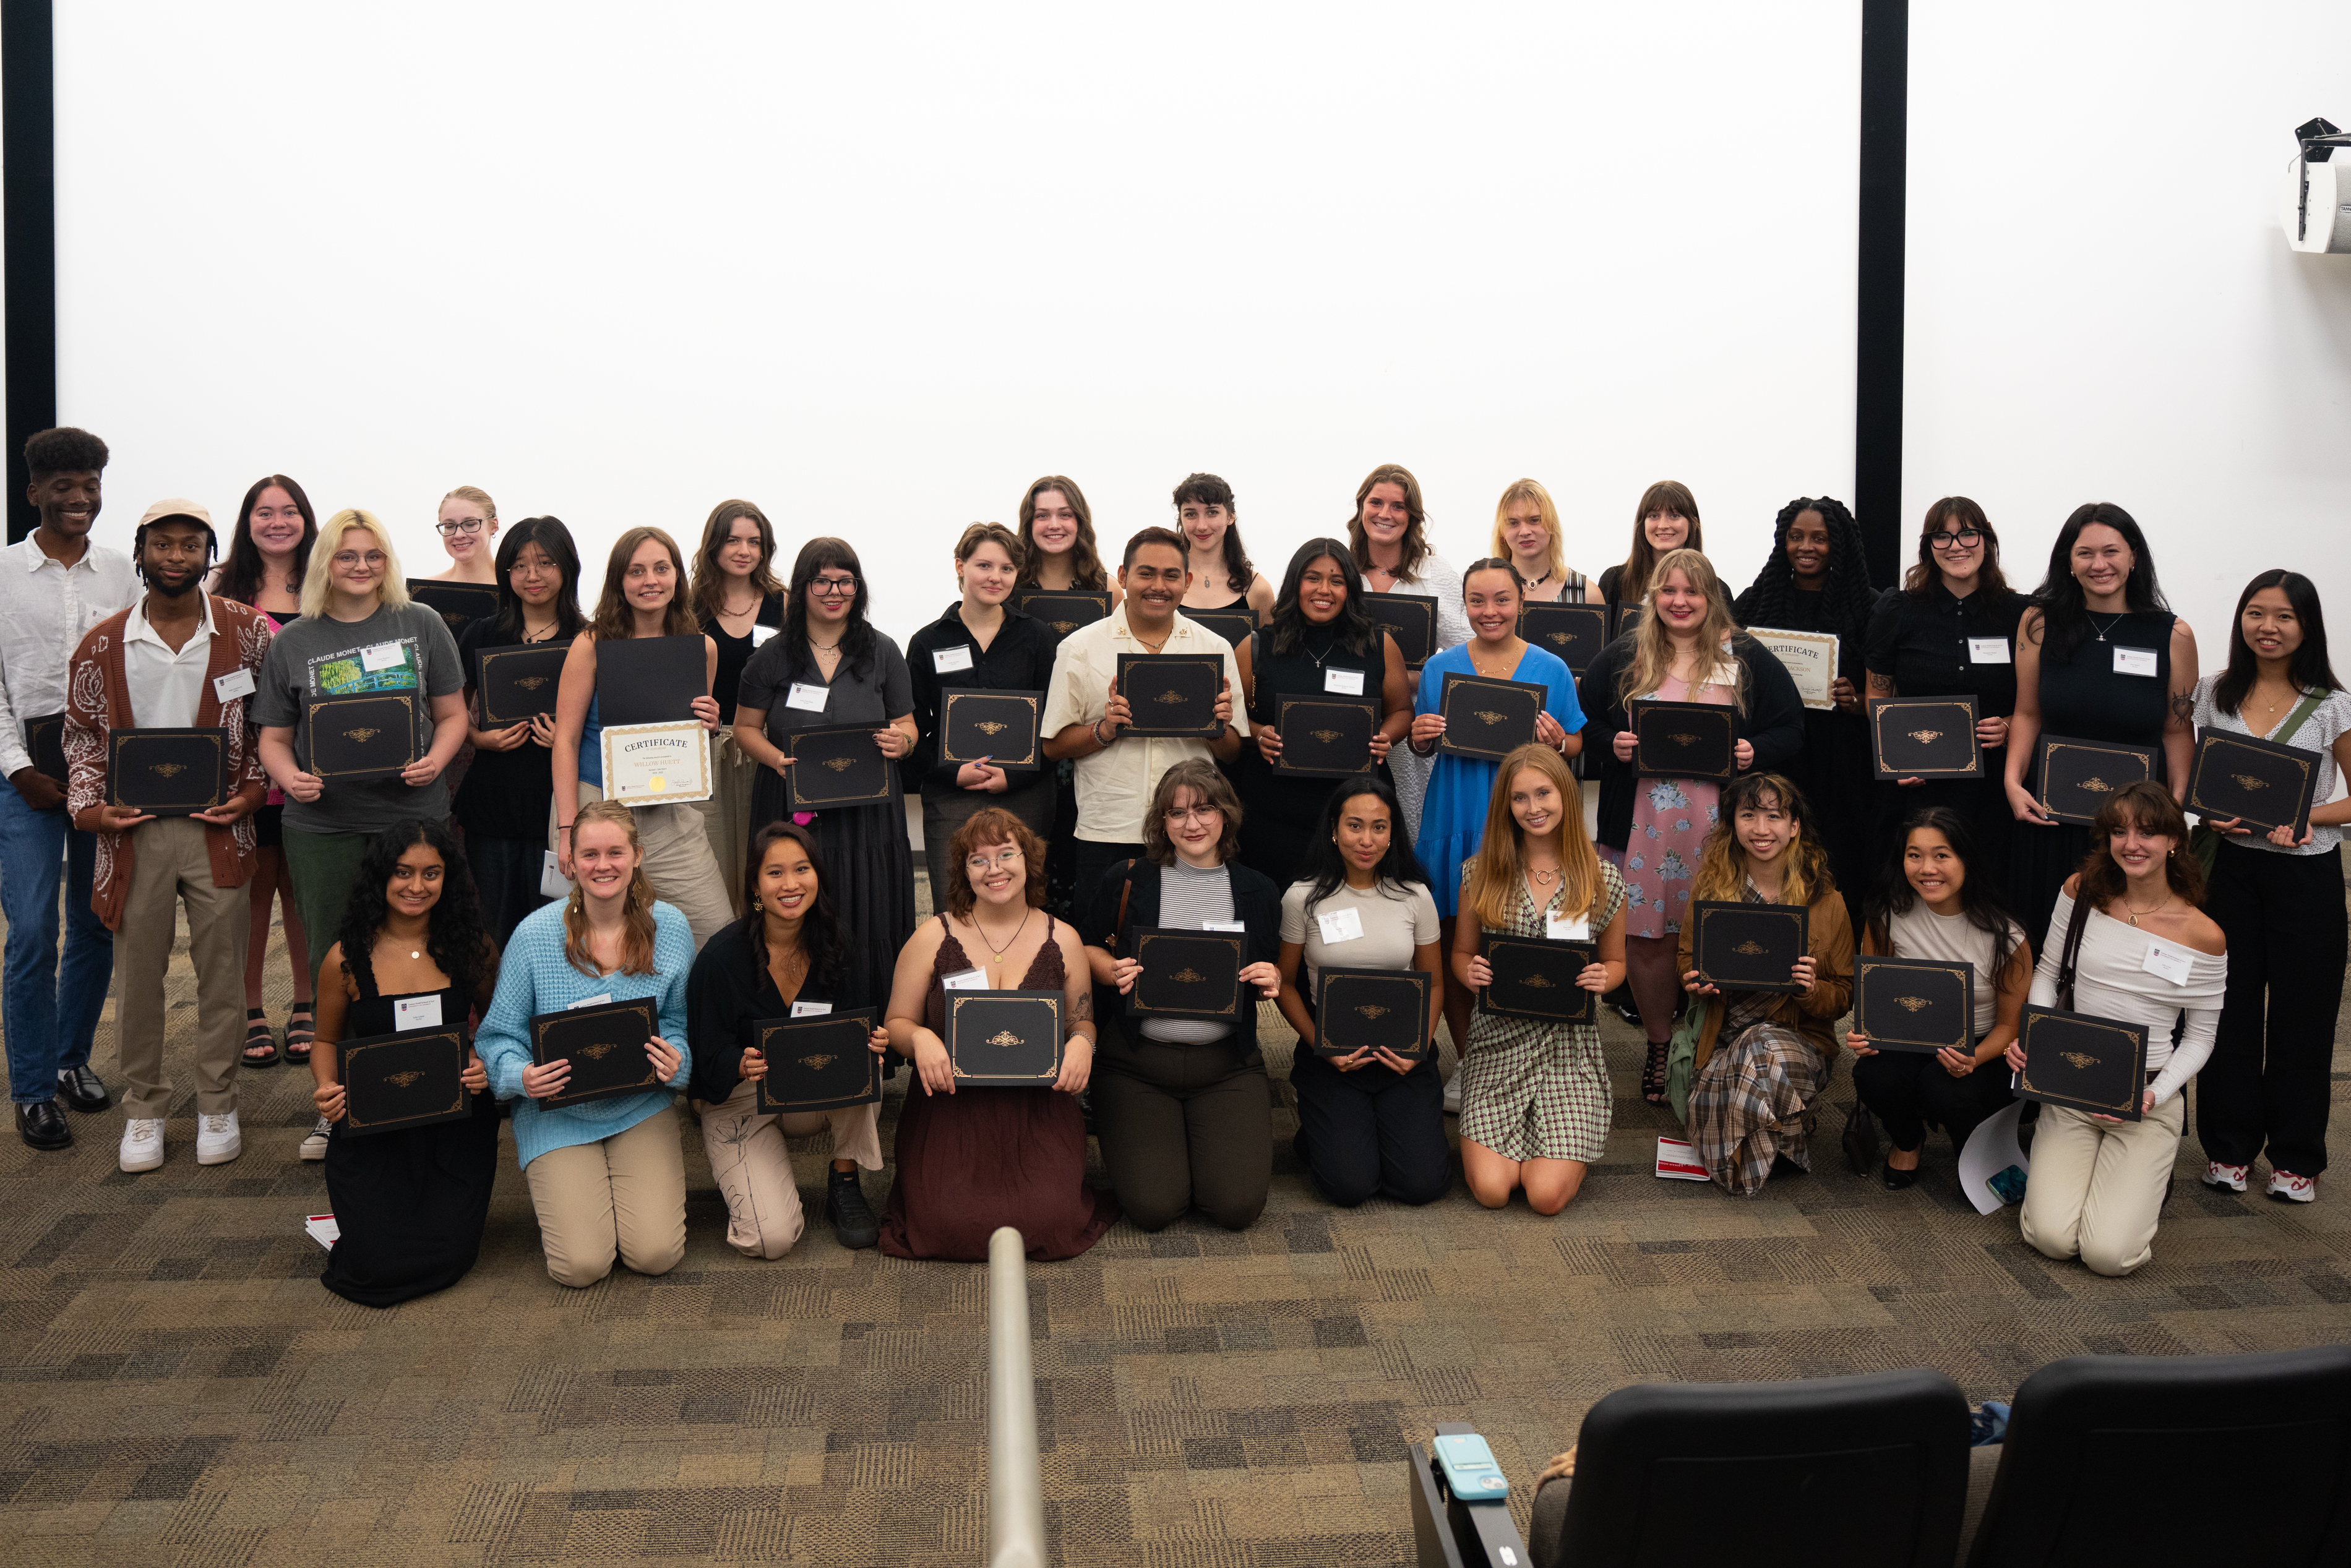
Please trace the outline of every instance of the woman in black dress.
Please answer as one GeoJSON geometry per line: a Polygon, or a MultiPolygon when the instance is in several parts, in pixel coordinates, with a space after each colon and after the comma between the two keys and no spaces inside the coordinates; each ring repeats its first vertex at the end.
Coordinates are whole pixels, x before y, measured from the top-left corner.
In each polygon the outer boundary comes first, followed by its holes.
{"type": "Polygon", "coordinates": [[[1310,540],[1292,554],[1269,622],[1236,650],[1255,747],[1244,747],[1232,772],[1249,805],[1240,831],[1240,862],[1281,889],[1299,879],[1321,826],[1335,779],[1274,773],[1284,745],[1277,727],[1281,696],[1362,696],[1379,701],[1382,718],[1361,771],[1379,771],[1393,744],[1404,737],[1413,717],[1411,689],[1395,640],[1361,609],[1364,583],[1346,541],[1328,537],[1310,540]]]}
{"type": "Polygon", "coordinates": [[[468,1272],[476,1260],[494,1183],[500,1121],[483,1063],[469,1049],[463,1082],[471,1097],[471,1113],[460,1120],[350,1136],[338,1042],[424,1029],[463,1026],[491,999],[498,970],[498,949],[480,926],[475,888],[465,859],[442,824],[418,817],[388,827],[369,845],[356,878],[339,940],[323,957],[312,1068],[317,1110],[333,1124],[324,1161],[329,1199],[340,1233],[319,1280],[330,1291],[359,1303],[382,1308],[448,1287],[468,1272]]]}
{"type": "Polygon", "coordinates": [[[758,506],[745,499],[721,501],[709,516],[692,566],[692,606],[701,629],[717,646],[717,662],[711,690],[720,707],[721,722],[712,737],[713,795],[699,805],[714,860],[730,882],[742,863],[750,832],[750,791],[758,768],[734,739],[733,722],[742,673],[754,650],[784,625],[784,591],[771,571],[777,546],[773,527],[758,506]]]}
{"type": "Polygon", "coordinates": [[[2047,574],[2020,622],[2015,649],[2017,690],[2004,777],[2006,795],[2018,825],[2011,841],[2010,903],[2029,933],[2045,929],[2059,891],[2093,845],[2090,827],[2055,822],[2040,810],[2037,746],[2043,734],[2152,748],[2157,779],[2182,798],[2195,742],[2192,723],[2199,662],[2192,629],[2168,608],[2143,532],[2126,511],[2110,502],[2082,505],[2070,516],[2053,547],[2047,574]]]}
{"type": "MultiPolygon", "coordinates": [[[[1079,486],[1066,476],[1048,475],[1033,480],[1018,508],[1018,537],[1020,547],[1019,587],[1059,591],[1107,591],[1111,610],[1116,611],[1123,596],[1115,576],[1102,562],[1089,506],[1079,486]]],[[[1048,906],[1064,920],[1074,917],[1077,897],[1074,876],[1076,807],[1073,760],[1063,759],[1050,766],[1055,791],[1053,825],[1047,836],[1050,849],[1048,906]]]]}
{"type": "Polygon", "coordinates": [[[1876,783],[1872,828],[1873,858],[1883,862],[1898,849],[1905,821],[1921,810],[1949,808],[1967,821],[1976,844],[1980,880],[1991,884],[2006,881],[2014,818],[2001,780],[2016,695],[2015,634],[2027,601],[2010,588],[2001,568],[1998,537],[1980,506],[1966,497],[1939,498],[1928,507],[1914,565],[1898,591],[1882,596],[1871,619],[1865,641],[1866,697],[1970,696],[1976,701],[1978,741],[1984,753],[1984,778],[1965,779],[1897,779],[1876,783]]]}
{"type": "Polygon", "coordinates": [[[1261,623],[1275,604],[1275,588],[1252,564],[1240,539],[1232,487],[1218,476],[1195,472],[1179,484],[1172,495],[1179,530],[1187,541],[1187,567],[1192,578],[1178,609],[1245,611],[1261,623]]]}

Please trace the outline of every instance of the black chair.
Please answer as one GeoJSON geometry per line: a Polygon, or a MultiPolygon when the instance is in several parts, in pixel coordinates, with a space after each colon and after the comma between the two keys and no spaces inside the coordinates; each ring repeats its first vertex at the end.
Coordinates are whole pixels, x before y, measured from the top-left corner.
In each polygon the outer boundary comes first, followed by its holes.
{"type": "Polygon", "coordinates": [[[1656,1384],[1621,1388],[1590,1408],[1579,1434],[1574,1478],[1539,1491],[1532,1523],[1532,1553],[1539,1568],[1734,1563],[1744,1568],[1949,1568],[1957,1552],[1968,1472],[1970,1410],[1957,1385],[1930,1369],[1774,1384],[1656,1384]]]}
{"type": "Polygon", "coordinates": [[[2087,1355],[2051,1363],[2027,1379],[2017,1393],[1991,1493],[1969,1554],[1970,1568],[2116,1563],[2143,1568],[2169,1564],[2257,1563],[2268,1568],[2351,1563],[2351,1345],[2252,1354],[2189,1357],[2087,1355]]]}

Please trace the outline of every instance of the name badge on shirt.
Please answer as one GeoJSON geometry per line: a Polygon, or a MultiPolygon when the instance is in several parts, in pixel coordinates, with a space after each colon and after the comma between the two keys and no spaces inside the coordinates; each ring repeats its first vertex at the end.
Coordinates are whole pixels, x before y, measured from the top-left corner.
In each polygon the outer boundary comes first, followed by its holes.
{"type": "Polygon", "coordinates": [[[985,990],[989,988],[985,972],[978,967],[971,967],[945,976],[941,982],[945,990],[985,990]]]}
{"type": "Polygon", "coordinates": [[[1231,921],[1204,921],[1203,929],[1207,931],[1239,934],[1245,934],[1247,928],[1244,922],[1237,920],[1231,921]]]}
{"type": "Polygon", "coordinates": [[[1547,911],[1545,915],[1545,938],[1552,940],[1588,941],[1592,939],[1591,921],[1588,915],[1571,916],[1562,916],[1547,911]]]}
{"type": "Polygon", "coordinates": [[[1322,943],[1327,946],[1361,938],[1364,933],[1359,910],[1347,908],[1332,913],[1321,914],[1316,916],[1322,943]]]}
{"type": "Polygon", "coordinates": [[[971,645],[961,645],[955,647],[934,650],[935,673],[943,674],[967,670],[973,667],[974,654],[971,645]]]}
{"type": "Polygon", "coordinates": [[[2153,677],[2158,674],[2158,655],[2155,650],[2117,645],[2113,649],[2113,669],[2116,674],[2153,677]]]}
{"type": "Polygon", "coordinates": [[[611,994],[607,992],[581,998],[567,1006],[568,1010],[611,1004],[612,998],[611,994]]]}
{"type": "Polygon", "coordinates": [[[397,999],[395,1003],[395,1030],[402,1032],[416,1030],[440,1028],[443,1023],[442,998],[437,995],[397,999]]]}
{"type": "Polygon", "coordinates": [[[2193,955],[2188,951],[2151,937],[2142,962],[2142,970],[2177,985],[2186,985],[2189,979],[2193,963],[2193,955]]]}
{"type": "Polygon", "coordinates": [[[752,646],[756,648],[777,634],[777,628],[756,623],[749,632],[752,646]]]}
{"type": "Polygon", "coordinates": [[[823,685],[795,682],[790,685],[786,707],[812,712],[820,713],[825,709],[829,695],[829,688],[823,685]]]}
{"type": "Polygon", "coordinates": [[[239,668],[218,677],[213,682],[217,700],[224,704],[255,693],[257,685],[250,669],[239,668]]]}
{"type": "Polygon", "coordinates": [[[1361,671],[1332,669],[1325,669],[1323,673],[1325,693],[1362,696],[1364,691],[1364,673],[1361,671]]]}
{"type": "Polygon", "coordinates": [[[2009,641],[2004,638],[1971,638],[1967,639],[1970,664],[2006,664],[2012,662],[2009,641]]]}
{"type": "Polygon", "coordinates": [[[374,672],[401,667],[405,664],[405,651],[402,644],[396,642],[379,644],[361,651],[361,662],[364,671],[374,672]]]}
{"type": "Polygon", "coordinates": [[[789,1018],[799,1018],[830,1015],[833,1010],[833,1004],[828,1001],[806,1000],[794,1000],[790,1006],[789,1018]]]}

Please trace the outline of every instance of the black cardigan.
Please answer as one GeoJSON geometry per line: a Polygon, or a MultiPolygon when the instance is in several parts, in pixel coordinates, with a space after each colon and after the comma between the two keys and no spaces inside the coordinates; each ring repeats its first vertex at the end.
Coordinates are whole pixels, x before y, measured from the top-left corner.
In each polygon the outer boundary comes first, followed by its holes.
{"type": "MultiPolygon", "coordinates": [[[[1102,947],[1115,957],[1122,955],[1125,935],[1159,925],[1162,866],[1149,860],[1134,859],[1112,867],[1104,875],[1078,930],[1085,946],[1102,947]],[[1123,928],[1116,930],[1122,889],[1132,880],[1123,928]]],[[[1228,861],[1235,915],[1246,926],[1245,964],[1277,962],[1279,956],[1281,894],[1270,880],[1250,867],[1228,861]]],[[[1123,1004],[1114,987],[1095,987],[1098,1019],[1123,1019],[1123,1004]]],[[[1252,1055],[1261,1049],[1261,1040],[1252,1039],[1248,1041],[1252,1055]]]]}
{"type": "MultiPolygon", "coordinates": [[[[1634,636],[1619,637],[1595,657],[1579,684],[1579,698],[1589,720],[1585,755],[1601,757],[1597,842],[1618,850],[1625,848],[1630,834],[1637,778],[1631,766],[1614,756],[1614,736],[1630,727],[1624,703],[1617,695],[1618,680],[1632,653],[1634,636]]],[[[1771,771],[1799,753],[1803,744],[1805,710],[1792,679],[1780,661],[1742,632],[1733,633],[1730,653],[1745,669],[1750,710],[1735,723],[1735,735],[1750,742],[1755,756],[1749,771],[1771,771]]]]}
{"type": "MultiPolygon", "coordinates": [[[[710,938],[690,970],[688,995],[688,1040],[693,1060],[689,1092],[693,1098],[715,1104],[726,1100],[741,1083],[740,1059],[755,1021],[788,1017],[789,1007],[766,967],[758,963],[752,939],[753,923],[763,917],[756,914],[729,924],[710,938]]],[[[804,982],[795,1000],[830,1000],[841,1012],[873,1007],[878,1025],[883,1006],[872,998],[849,997],[804,982]]],[[[895,1066],[885,1057],[885,1076],[895,1066]]]]}

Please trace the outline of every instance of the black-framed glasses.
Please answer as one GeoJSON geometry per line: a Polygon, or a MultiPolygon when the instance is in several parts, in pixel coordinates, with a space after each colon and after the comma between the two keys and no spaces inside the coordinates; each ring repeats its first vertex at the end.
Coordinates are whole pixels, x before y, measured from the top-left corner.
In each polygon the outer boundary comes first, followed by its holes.
{"type": "Polygon", "coordinates": [[[859,580],[853,576],[844,577],[820,577],[811,580],[810,590],[818,596],[824,598],[836,598],[853,597],[859,586],[859,580]]]}
{"type": "Polygon", "coordinates": [[[435,524],[436,530],[442,537],[446,538],[461,533],[468,536],[479,534],[485,527],[485,520],[481,518],[467,518],[455,521],[440,521],[435,524]]]}
{"type": "Polygon", "coordinates": [[[1925,535],[1926,541],[1932,549],[1944,549],[1972,548],[1981,543],[1983,534],[1978,529],[1971,527],[1957,530],[1938,531],[1925,535]]]}

